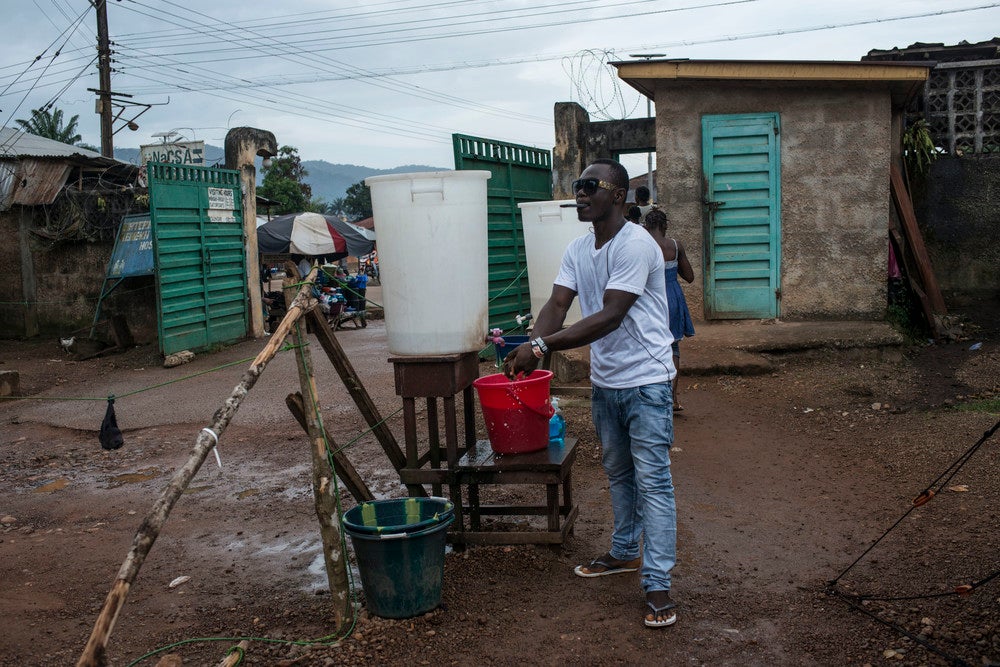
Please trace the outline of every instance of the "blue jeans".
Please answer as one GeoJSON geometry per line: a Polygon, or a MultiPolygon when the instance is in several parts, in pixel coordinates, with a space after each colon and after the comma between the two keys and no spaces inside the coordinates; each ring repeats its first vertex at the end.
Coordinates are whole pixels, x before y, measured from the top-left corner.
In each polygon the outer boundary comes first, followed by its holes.
{"type": "Polygon", "coordinates": [[[669,382],[626,389],[608,389],[592,387],[592,419],[602,445],[602,462],[608,477],[614,522],[610,555],[618,560],[631,560],[640,556],[640,536],[644,538],[641,584],[644,591],[669,590],[671,586],[670,572],[676,563],[676,507],[670,467],[669,449],[673,441],[672,406],[672,390],[669,382]]]}

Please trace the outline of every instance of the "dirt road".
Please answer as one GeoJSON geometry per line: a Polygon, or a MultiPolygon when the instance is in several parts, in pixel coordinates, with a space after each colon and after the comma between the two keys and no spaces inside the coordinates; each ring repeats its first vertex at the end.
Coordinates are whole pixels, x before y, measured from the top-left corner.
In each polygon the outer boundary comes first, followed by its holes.
{"type": "MultiPolygon", "coordinates": [[[[188,665],[215,664],[240,637],[254,637],[244,665],[459,664],[730,664],[735,665],[948,664],[946,659],[829,595],[825,587],[909,508],[909,502],[997,421],[1000,410],[1000,347],[994,339],[972,352],[968,342],[895,351],[831,351],[770,358],[774,372],[759,376],[709,375],[684,379],[685,412],[677,417],[673,465],[679,509],[679,559],[674,586],[680,621],[664,631],[644,629],[638,581],[631,574],[584,581],[571,568],[607,550],[610,519],[606,486],[585,400],[563,401],[570,433],[581,440],[574,480],[581,511],[575,534],[561,554],[535,547],[477,547],[447,554],[442,608],[419,618],[399,622],[369,617],[363,610],[349,638],[308,645],[297,643],[330,635],[329,607],[311,491],[307,442],[284,408],[284,395],[297,388],[291,354],[279,356],[221,441],[222,469],[210,458],[178,504],[137,579],[109,644],[113,664],[124,665],[170,644],[188,665]],[[191,579],[170,589],[180,575],[191,579]]],[[[246,366],[240,364],[117,400],[126,445],[115,453],[101,450],[95,435],[105,406],[99,401],[24,400],[0,403],[0,580],[0,665],[66,665],[75,662],[143,515],[246,366]]],[[[929,504],[917,510],[841,580],[842,590],[892,596],[946,593],[999,571],[998,442],[996,437],[981,448],[929,504]]],[[[253,356],[263,343],[248,342],[175,369],[161,369],[150,349],[86,362],[71,362],[54,346],[5,344],[0,369],[20,369],[24,388],[37,398],[118,396],[253,356]]],[[[1000,582],[1000,577],[980,584],[971,595],[869,603],[865,606],[945,654],[974,665],[1000,661],[1000,582]]],[[[338,334],[384,415],[398,410],[380,321],[366,329],[338,334]]],[[[328,364],[317,362],[324,417],[341,446],[354,439],[363,422],[328,364]]],[[[364,436],[346,451],[377,495],[403,495],[375,441],[364,436]]],[[[401,438],[399,416],[389,423],[401,438]]],[[[139,663],[153,665],[162,653],[139,663]]]]}

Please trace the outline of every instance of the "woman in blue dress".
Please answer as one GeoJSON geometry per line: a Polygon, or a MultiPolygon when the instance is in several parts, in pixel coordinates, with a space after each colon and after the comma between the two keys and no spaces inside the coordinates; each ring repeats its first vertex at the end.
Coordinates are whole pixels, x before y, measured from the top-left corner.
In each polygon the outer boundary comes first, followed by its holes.
{"type": "MultiPolygon", "coordinates": [[[[674,339],[672,347],[673,361],[679,377],[680,363],[679,341],[686,336],[693,336],[695,332],[693,323],[678,277],[682,278],[690,284],[694,279],[694,273],[682,244],[675,239],[666,237],[668,223],[666,213],[655,207],[646,214],[643,225],[660,246],[665,262],[666,287],[669,312],[669,327],[674,339]]],[[[674,412],[683,410],[679,397],[679,381],[675,378],[673,388],[674,412]]]]}

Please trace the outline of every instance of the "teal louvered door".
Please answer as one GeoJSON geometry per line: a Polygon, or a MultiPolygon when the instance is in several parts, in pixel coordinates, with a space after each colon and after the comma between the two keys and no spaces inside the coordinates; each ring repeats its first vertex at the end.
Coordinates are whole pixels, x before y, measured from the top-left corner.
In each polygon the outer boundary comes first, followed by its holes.
{"type": "Polygon", "coordinates": [[[710,319],[746,319],[779,317],[780,313],[780,127],[778,113],[703,116],[702,121],[702,139],[704,182],[703,201],[705,213],[705,316],[710,319]]]}

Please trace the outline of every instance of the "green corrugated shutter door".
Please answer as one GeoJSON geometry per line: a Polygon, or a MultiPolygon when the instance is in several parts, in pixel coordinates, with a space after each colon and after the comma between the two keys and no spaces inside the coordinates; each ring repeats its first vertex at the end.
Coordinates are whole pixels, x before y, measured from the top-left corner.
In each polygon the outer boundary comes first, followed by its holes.
{"type": "Polygon", "coordinates": [[[243,229],[242,196],[238,171],[169,164],[152,163],[147,166],[157,285],[159,339],[161,352],[165,355],[184,350],[198,351],[244,339],[248,334],[248,301],[243,229]]]}
{"type": "Polygon", "coordinates": [[[707,317],[724,319],[771,318],[779,316],[780,264],[780,129],[778,113],[705,116],[702,120],[703,163],[706,184],[707,232],[706,236],[705,307],[707,317]]]}
{"type": "Polygon", "coordinates": [[[522,202],[551,200],[552,196],[551,156],[549,151],[487,139],[455,134],[453,138],[456,170],[485,170],[493,174],[488,181],[489,311],[489,326],[509,330],[516,326],[515,315],[530,313],[530,297],[520,210],[517,205],[522,202]]]}

